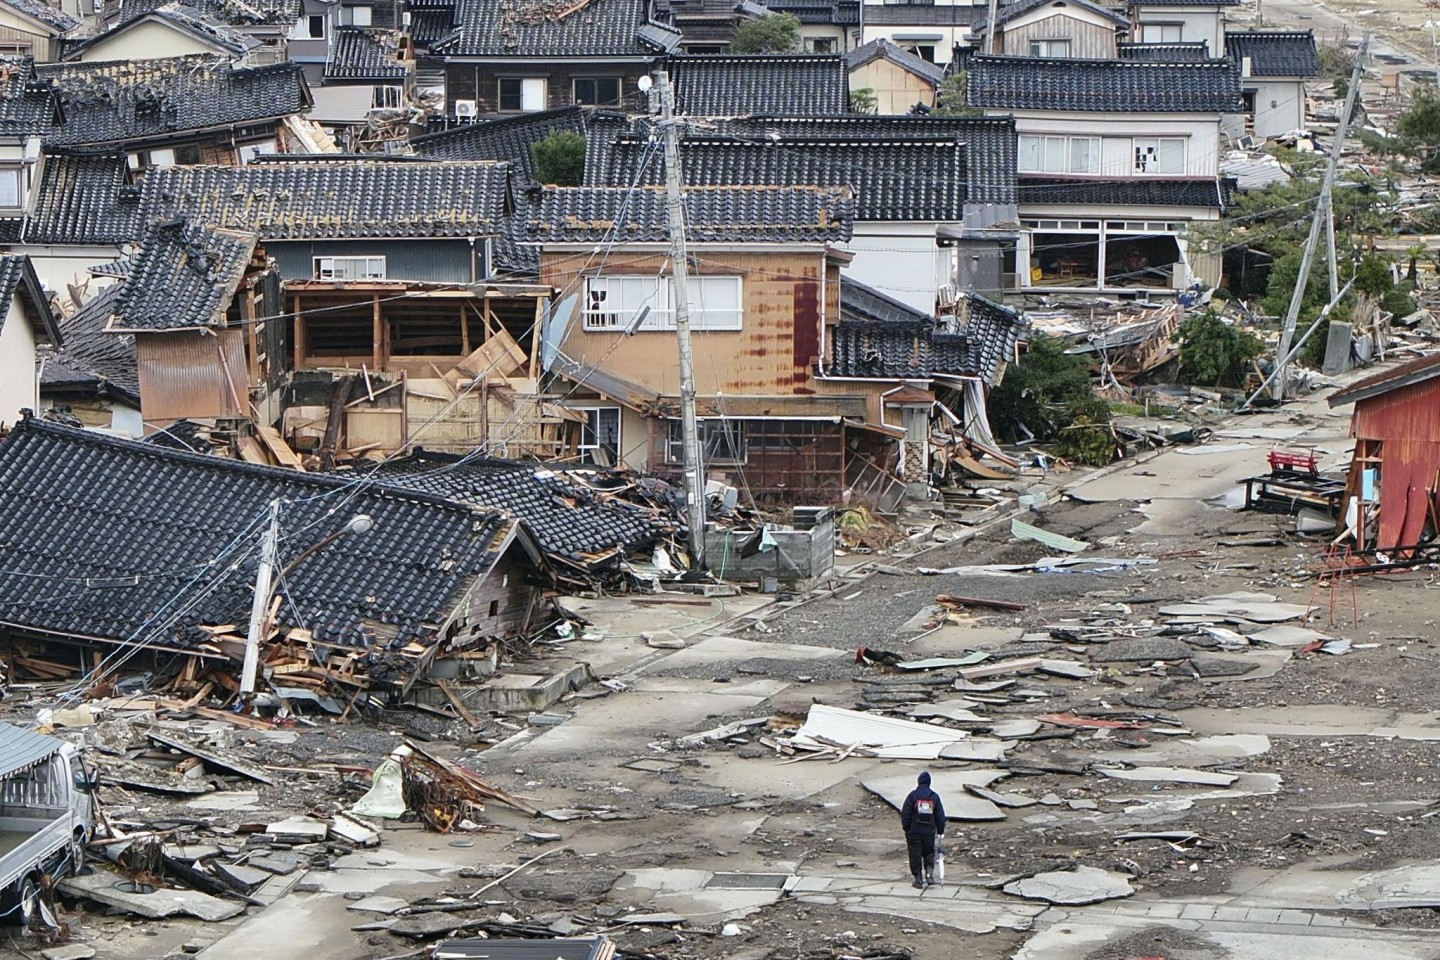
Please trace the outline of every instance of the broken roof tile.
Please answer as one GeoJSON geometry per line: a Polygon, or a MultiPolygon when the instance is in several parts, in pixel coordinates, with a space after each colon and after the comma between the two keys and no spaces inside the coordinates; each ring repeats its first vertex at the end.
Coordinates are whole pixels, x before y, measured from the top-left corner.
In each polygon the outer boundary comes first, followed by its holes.
{"type": "Polygon", "coordinates": [[[413,61],[401,59],[400,34],[394,31],[359,27],[338,27],[335,32],[329,47],[324,73],[326,80],[402,80],[412,73],[413,61]]]}
{"type": "Polygon", "coordinates": [[[138,366],[134,337],[129,334],[108,332],[107,327],[123,285],[116,283],[108,286],[59,324],[64,345],[58,350],[42,354],[42,393],[93,396],[113,396],[138,409],[140,402],[138,366]]]}
{"type": "Polygon", "coordinates": [[[648,0],[457,0],[455,17],[458,25],[450,35],[429,45],[432,52],[451,57],[484,58],[650,57],[673,50],[680,40],[679,32],[648,17],[648,0]]]}
{"type": "Polygon", "coordinates": [[[130,272],[116,305],[110,329],[136,331],[195,329],[223,326],[232,300],[249,267],[256,244],[256,234],[235,231],[217,230],[179,218],[150,225],[145,234],[140,252],[131,259],[130,272]]]}

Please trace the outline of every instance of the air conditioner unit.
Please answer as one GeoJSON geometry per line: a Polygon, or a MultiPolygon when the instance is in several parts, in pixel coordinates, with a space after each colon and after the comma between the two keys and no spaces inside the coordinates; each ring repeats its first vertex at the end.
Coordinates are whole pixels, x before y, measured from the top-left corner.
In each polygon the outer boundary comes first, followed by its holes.
{"type": "Polygon", "coordinates": [[[455,116],[460,119],[474,119],[477,115],[477,105],[475,100],[455,100],[454,107],[455,116]]]}

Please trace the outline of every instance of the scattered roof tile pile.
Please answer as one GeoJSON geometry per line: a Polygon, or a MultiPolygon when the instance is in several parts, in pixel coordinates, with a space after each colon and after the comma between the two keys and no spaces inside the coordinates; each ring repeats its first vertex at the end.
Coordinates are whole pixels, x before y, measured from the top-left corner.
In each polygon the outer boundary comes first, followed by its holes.
{"type": "Polygon", "coordinates": [[[399,59],[399,35],[393,31],[352,27],[341,27],[336,30],[329,48],[324,74],[327,80],[365,80],[369,81],[402,80],[410,74],[413,63],[399,59]]]}
{"type": "Polygon", "coordinates": [[[524,114],[494,120],[460,125],[444,131],[413,138],[410,143],[419,155],[435,159],[452,160],[501,160],[510,162],[517,182],[533,182],[536,177],[536,167],[532,151],[533,144],[558,131],[587,136],[590,111],[577,105],[548,111],[524,114]]]}
{"type": "Polygon", "coordinates": [[[86,154],[57,152],[47,156],[29,216],[16,222],[24,242],[45,244],[118,245],[138,239],[141,232],[138,188],[133,186],[125,154],[86,154]]]}
{"type": "MultiPolygon", "coordinates": [[[[220,22],[238,26],[269,24],[289,25],[295,23],[302,13],[303,5],[302,0],[181,0],[185,6],[192,8],[198,15],[206,16],[220,22]]],[[[169,5],[173,0],[122,0],[117,21],[123,23],[137,18],[159,7],[169,5]]]]}
{"type": "Polygon", "coordinates": [[[1206,61],[1212,59],[1207,41],[1191,42],[1153,43],[1117,43],[1117,54],[1120,59],[1170,63],[1206,61]]]}
{"type": "Polygon", "coordinates": [[[59,145],[121,143],[171,137],[180,132],[273,120],[303,111],[311,104],[300,63],[283,63],[243,69],[218,56],[189,56],[172,58],[94,63],[65,63],[40,65],[35,72],[57,85],[66,120],[48,135],[48,143],[59,145]]]}
{"type": "Polygon", "coordinates": [[[467,587],[492,568],[511,525],[499,512],[486,512],[426,494],[184,452],[30,420],[22,421],[0,446],[0,542],[7,546],[0,590],[7,602],[0,620],[13,629],[110,641],[149,640],[158,646],[195,651],[214,638],[199,625],[245,624],[251,607],[258,539],[272,499],[287,500],[281,516],[281,567],[361,512],[374,519],[370,533],[343,537],[287,571],[279,588],[288,601],[278,606],[278,631],[308,630],[318,644],[362,649],[361,673],[375,683],[404,679],[415,660],[401,650],[408,644],[432,645],[439,626],[467,587]],[[180,595],[191,604],[182,615],[173,615],[180,595]]]}
{"type": "Polygon", "coordinates": [[[59,325],[63,340],[63,348],[43,355],[41,387],[43,395],[52,396],[114,397],[138,409],[141,401],[136,350],[133,335],[106,331],[122,288],[122,284],[111,284],[59,325]]]}
{"type": "Polygon", "coordinates": [[[81,22],[64,11],[41,0],[0,0],[0,4],[10,7],[28,16],[45,23],[63,34],[81,25],[81,22]]]}
{"type": "Polygon", "coordinates": [[[643,552],[647,561],[654,546],[684,535],[684,520],[676,511],[621,500],[624,473],[597,470],[557,471],[538,465],[491,458],[437,453],[420,450],[407,457],[389,461],[376,470],[386,484],[432,493],[488,510],[496,510],[521,522],[557,568],[588,579],[616,569],[615,561],[630,553],[643,552]]]}
{"type": "Polygon", "coordinates": [[[256,234],[214,229],[179,219],[152,224],[146,232],[139,254],[132,259],[130,273],[116,306],[112,327],[117,330],[179,330],[224,326],[229,305],[250,264],[256,243],[256,234]]]}
{"type": "Polygon", "coordinates": [[[464,57],[539,57],[561,59],[568,57],[625,57],[650,56],[673,49],[681,37],[678,31],[649,19],[648,0],[458,0],[456,16],[459,25],[449,36],[430,45],[432,52],[464,57]]]}
{"type": "Polygon", "coordinates": [[[494,235],[502,229],[510,206],[508,167],[502,163],[329,159],[304,162],[264,162],[241,167],[201,166],[159,168],[148,172],[142,183],[142,208],[151,216],[181,215],[222,228],[255,231],[262,240],[455,237],[494,235]]]}
{"type": "Polygon", "coordinates": [[[1235,184],[1228,178],[1156,179],[1141,177],[1114,179],[1088,179],[1069,177],[1041,177],[1021,176],[1018,182],[1019,198],[1021,203],[1186,206],[1211,208],[1228,206],[1235,184]]]}
{"type": "Polygon", "coordinates": [[[844,277],[841,288],[841,322],[833,329],[832,350],[828,373],[839,377],[924,378],[940,375],[979,377],[992,385],[998,382],[1024,325],[1023,314],[971,293],[963,300],[960,317],[939,319],[895,300],[865,285],[844,277]]]}
{"type": "MultiPolygon", "coordinates": [[[[726,136],[687,137],[684,142],[682,166],[686,185],[724,186],[738,185],[850,187],[855,193],[855,218],[863,221],[962,220],[967,196],[966,147],[953,137],[840,140],[800,137],[749,140],[726,136]]],[[[587,172],[587,181],[626,182],[642,171],[642,158],[649,153],[649,142],[634,136],[618,139],[609,149],[609,175],[587,172]]],[[[645,183],[663,182],[663,162],[655,156],[643,171],[645,183]]]]}
{"type": "Polygon", "coordinates": [[[1312,77],[1320,75],[1320,67],[1315,39],[1312,31],[1294,32],[1249,31],[1227,32],[1225,38],[1226,53],[1236,65],[1242,65],[1248,57],[1251,77],[1312,77]]]}
{"type": "MultiPolygon", "coordinates": [[[[855,213],[854,195],[846,188],[824,187],[689,187],[685,193],[686,231],[691,243],[791,242],[834,243],[850,239],[855,213]]],[[[543,189],[525,225],[524,238],[533,242],[567,243],[616,242],[667,242],[669,237],[664,188],[551,187],[543,189]]]]}
{"type": "Polygon", "coordinates": [[[885,59],[916,75],[921,77],[938,86],[944,80],[945,70],[936,64],[920,57],[906,49],[880,37],[845,54],[846,69],[852,71],[877,59],[885,59]]]}
{"type": "Polygon", "coordinates": [[[0,58],[0,136],[15,137],[46,136],[61,121],[60,104],[52,85],[38,74],[33,58],[0,58]]]}
{"type": "Polygon", "coordinates": [[[1243,110],[1238,74],[1228,60],[1180,63],[1164,63],[1134,60],[1043,59],[1028,57],[976,56],[969,60],[965,97],[969,106],[992,109],[1142,113],[1223,113],[1243,110]]]}
{"type": "Polygon", "coordinates": [[[849,112],[849,82],[845,58],[841,56],[786,54],[782,55],[671,56],[667,64],[673,83],[676,112],[693,116],[740,116],[758,113],[793,112],[799,115],[843,114],[849,112]]]}

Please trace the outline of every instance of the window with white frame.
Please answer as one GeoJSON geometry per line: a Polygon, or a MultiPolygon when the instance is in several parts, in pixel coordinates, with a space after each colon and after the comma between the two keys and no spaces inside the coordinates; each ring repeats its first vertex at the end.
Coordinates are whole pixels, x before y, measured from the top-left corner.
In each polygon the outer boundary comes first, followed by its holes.
{"type": "Polygon", "coordinates": [[[339,14],[340,23],[346,26],[369,27],[372,23],[372,10],[370,6],[341,6],[339,14]]]}
{"type": "Polygon", "coordinates": [[[400,108],[404,102],[403,87],[393,85],[377,85],[372,88],[372,107],[394,109],[400,108]]]}
{"type": "MultiPolygon", "coordinates": [[[[590,278],[587,283],[584,317],[584,329],[635,332],[674,330],[674,318],[671,280],[669,276],[607,276],[590,278]]],[[[693,276],[689,277],[689,319],[692,330],[739,331],[742,323],[742,279],[737,276],[693,276]]]]}
{"type": "MultiPolygon", "coordinates": [[[[723,419],[702,419],[697,422],[702,462],[706,465],[745,463],[747,457],[747,449],[745,425],[743,421],[723,419]]],[[[667,451],[667,462],[682,463],[684,458],[682,422],[672,420],[669,425],[669,441],[667,451]]]]}
{"type": "Polygon", "coordinates": [[[1184,175],[1186,167],[1186,145],[1184,137],[1164,137],[1160,138],[1137,138],[1133,139],[1134,159],[1134,173],[1150,175],[1184,175]]]}
{"type": "Polygon", "coordinates": [[[581,440],[578,446],[581,462],[597,466],[618,466],[620,455],[621,410],[617,407],[600,408],[580,409],[587,419],[581,430],[581,440]]]}
{"type": "Polygon", "coordinates": [[[1021,135],[1018,139],[1018,171],[1027,173],[1098,174],[1100,165],[1100,137],[1021,135]]]}
{"type": "Polygon", "coordinates": [[[1179,23],[1147,23],[1140,26],[1140,41],[1147,44],[1166,44],[1182,42],[1183,34],[1183,25],[1179,23]]]}
{"type": "Polygon", "coordinates": [[[355,257],[314,257],[314,275],[317,280],[382,280],[386,278],[386,258],[382,256],[374,257],[359,256],[355,257]]]}
{"type": "Polygon", "coordinates": [[[20,167],[0,167],[0,208],[18,209],[24,206],[23,171],[20,167]]]}
{"type": "Polygon", "coordinates": [[[498,79],[498,107],[501,112],[538,112],[546,109],[547,93],[547,84],[544,78],[503,77],[498,79]]]}
{"type": "Polygon", "coordinates": [[[1029,41],[1029,55],[1033,57],[1056,58],[1066,58],[1070,56],[1071,43],[1069,39],[1052,38],[1054,39],[1037,39],[1029,41]]]}

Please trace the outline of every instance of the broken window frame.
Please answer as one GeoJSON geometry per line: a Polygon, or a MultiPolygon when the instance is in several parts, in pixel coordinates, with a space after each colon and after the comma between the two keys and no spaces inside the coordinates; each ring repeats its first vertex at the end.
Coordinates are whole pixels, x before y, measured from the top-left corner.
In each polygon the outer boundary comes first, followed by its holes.
{"type": "Polygon", "coordinates": [[[618,466],[622,455],[623,413],[619,406],[575,407],[574,411],[586,415],[586,423],[581,426],[581,437],[577,447],[580,464],[609,467],[618,466]]]}
{"type": "MultiPolygon", "coordinates": [[[[675,330],[671,278],[667,275],[614,275],[587,277],[582,326],[588,331],[644,332],[665,332],[675,330]],[[640,315],[647,307],[650,311],[640,320],[640,315]]],[[[737,332],[743,329],[744,286],[742,277],[729,275],[692,275],[690,279],[690,327],[697,331],[737,332]]]]}
{"type": "Polygon", "coordinates": [[[1187,172],[1187,137],[1134,137],[1132,141],[1133,173],[1138,176],[1183,176],[1187,172]]]}
{"type": "MultiPolygon", "coordinates": [[[[727,465],[744,465],[748,459],[746,421],[727,418],[698,418],[702,465],[706,466],[727,465]]],[[[683,447],[682,424],[681,420],[669,420],[668,425],[668,441],[666,445],[666,461],[671,464],[683,463],[684,456],[683,447]]]]}

